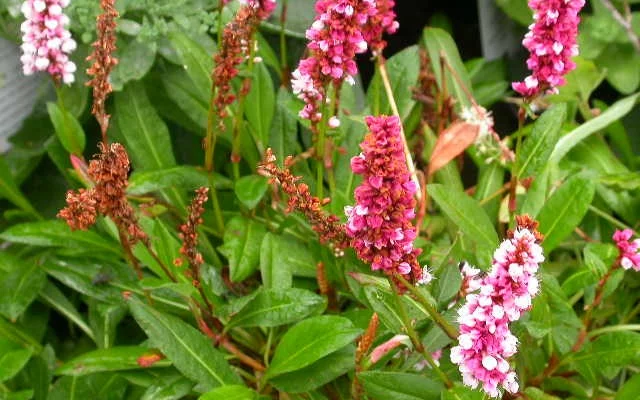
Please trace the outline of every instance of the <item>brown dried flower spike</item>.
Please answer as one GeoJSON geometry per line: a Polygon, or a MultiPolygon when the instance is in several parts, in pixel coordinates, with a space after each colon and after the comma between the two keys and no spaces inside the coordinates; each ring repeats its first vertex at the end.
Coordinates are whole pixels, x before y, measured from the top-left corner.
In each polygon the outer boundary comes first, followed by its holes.
{"type": "Polygon", "coordinates": [[[116,24],[115,19],[119,16],[115,8],[115,0],[101,0],[100,4],[103,11],[97,18],[97,39],[92,45],[94,49],[92,53],[87,57],[87,61],[93,61],[91,67],[87,69],[87,74],[94,77],[86,83],[93,88],[93,98],[92,113],[96,118],[101,128],[103,143],[107,144],[107,131],[109,124],[109,114],[106,113],[105,104],[107,97],[112,91],[112,87],[108,79],[113,68],[118,64],[118,60],[112,55],[116,48],[116,24]]]}
{"type": "Polygon", "coordinates": [[[345,249],[349,244],[349,240],[346,234],[344,227],[340,222],[337,216],[325,213],[322,209],[322,206],[328,203],[329,199],[320,200],[320,199],[311,195],[309,191],[309,187],[303,183],[296,183],[302,178],[299,176],[294,176],[286,166],[290,164],[292,157],[288,157],[285,161],[285,168],[281,169],[275,164],[276,158],[269,147],[265,152],[264,160],[258,166],[258,172],[270,178],[272,183],[276,183],[280,185],[285,193],[289,196],[288,205],[286,212],[290,212],[294,210],[299,211],[305,215],[314,230],[319,234],[321,243],[329,243],[337,256],[343,255],[345,249]]]}
{"type": "Polygon", "coordinates": [[[209,187],[202,187],[197,190],[194,198],[191,204],[188,208],[188,218],[186,222],[179,227],[180,233],[180,237],[183,243],[180,249],[180,253],[186,257],[189,263],[192,279],[197,280],[199,275],[199,269],[203,262],[202,254],[197,250],[198,238],[198,234],[197,229],[199,225],[203,223],[202,216],[205,210],[205,205],[208,199],[209,187]]]}

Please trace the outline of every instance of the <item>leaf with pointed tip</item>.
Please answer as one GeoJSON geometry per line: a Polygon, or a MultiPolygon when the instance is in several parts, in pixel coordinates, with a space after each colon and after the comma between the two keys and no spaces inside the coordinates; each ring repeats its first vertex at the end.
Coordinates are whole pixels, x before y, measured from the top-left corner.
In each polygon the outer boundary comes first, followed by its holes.
{"type": "Polygon", "coordinates": [[[221,353],[213,347],[211,341],[204,336],[193,327],[176,317],[164,314],[133,297],[129,303],[131,311],[134,317],[148,336],[152,345],[161,350],[180,372],[202,385],[206,390],[229,384],[238,384],[242,381],[233,371],[221,353]]]}

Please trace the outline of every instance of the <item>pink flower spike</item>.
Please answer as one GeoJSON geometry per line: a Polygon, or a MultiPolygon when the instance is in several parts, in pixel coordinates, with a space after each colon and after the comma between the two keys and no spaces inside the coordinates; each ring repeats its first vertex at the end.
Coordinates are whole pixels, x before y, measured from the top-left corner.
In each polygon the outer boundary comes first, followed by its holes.
{"type": "Polygon", "coordinates": [[[309,41],[307,46],[310,56],[301,60],[298,67],[293,73],[291,82],[294,93],[306,103],[300,114],[301,118],[307,119],[316,124],[322,119],[320,108],[327,96],[326,89],[332,83],[337,91],[343,82],[354,84],[354,78],[358,71],[355,59],[356,55],[366,52],[369,47],[375,54],[379,54],[387,44],[382,39],[383,32],[394,33],[398,26],[393,9],[394,0],[318,0],[315,5],[316,17],[314,21],[306,32],[306,37],[309,41]]]}
{"type": "Polygon", "coordinates": [[[513,394],[518,391],[517,377],[507,360],[516,353],[518,340],[510,331],[510,323],[519,319],[522,313],[530,308],[532,299],[538,292],[539,284],[535,274],[544,258],[540,244],[541,236],[536,230],[537,223],[526,217],[517,217],[518,225],[515,231],[509,233],[509,237],[495,251],[491,270],[482,280],[477,277],[479,271],[467,265],[463,267],[462,273],[466,281],[474,282],[473,286],[468,284],[466,290],[479,288],[479,292],[467,294],[463,305],[458,312],[458,321],[460,325],[460,334],[458,338],[458,345],[451,349],[451,361],[458,365],[465,385],[475,388],[479,386],[492,397],[499,397],[502,389],[513,394]]]}
{"type": "Polygon", "coordinates": [[[534,22],[530,27],[530,31],[526,34],[522,43],[531,52],[526,64],[533,73],[521,82],[513,82],[512,87],[524,97],[533,97],[545,90],[551,93],[557,92],[557,87],[565,84],[564,76],[577,67],[571,58],[578,54],[577,38],[580,19],[578,15],[585,4],[585,0],[529,0],[529,6],[534,12],[534,22]]]}
{"type": "Polygon", "coordinates": [[[619,257],[618,255],[619,264],[625,269],[633,269],[640,272],[640,238],[636,238],[635,240],[631,240],[634,232],[630,229],[626,229],[622,230],[616,230],[613,236],[613,240],[615,241],[619,251],[619,257]]]}
{"type": "Polygon", "coordinates": [[[24,75],[30,75],[39,71],[46,71],[58,82],[69,84],[74,83],[75,64],[69,59],[69,55],[75,50],[76,44],[66,27],[70,19],[63,13],[63,9],[68,5],[68,1],[62,0],[26,0],[22,5],[21,10],[26,19],[21,25],[22,37],[22,54],[21,58],[24,75]]]}
{"type": "Polygon", "coordinates": [[[416,235],[416,230],[411,221],[415,213],[415,185],[410,185],[411,177],[406,164],[401,134],[399,117],[370,117],[364,118],[370,131],[360,146],[363,153],[351,159],[352,172],[363,176],[362,183],[355,190],[356,206],[345,209],[348,219],[346,230],[358,257],[371,265],[373,270],[381,269],[389,275],[399,274],[414,282],[421,282],[423,272],[416,258],[420,251],[412,246],[416,235]]]}

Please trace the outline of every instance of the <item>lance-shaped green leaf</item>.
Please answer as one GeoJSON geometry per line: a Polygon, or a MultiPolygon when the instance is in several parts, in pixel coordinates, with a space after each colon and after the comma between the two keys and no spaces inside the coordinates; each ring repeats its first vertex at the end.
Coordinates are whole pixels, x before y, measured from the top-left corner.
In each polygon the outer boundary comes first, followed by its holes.
{"type": "Polygon", "coordinates": [[[226,227],[224,237],[224,243],[219,249],[222,254],[226,256],[229,261],[230,277],[232,282],[239,282],[245,279],[255,272],[259,265],[261,244],[266,232],[266,228],[261,224],[243,217],[237,217],[228,222],[226,227]]]}
{"type": "Polygon", "coordinates": [[[0,198],[4,197],[12,203],[23,210],[35,216],[39,217],[38,212],[33,207],[29,201],[21,192],[15,181],[11,172],[3,156],[0,154],[0,198]]]}
{"type": "Polygon", "coordinates": [[[235,184],[234,190],[237,197],[243,205],[249,209],[254,209],[259,203],[267,191],[268,187],[269,187],[267,179],[261,176],[255,175],[247,175],[237,180],[235,184]]]}
{"type": "Polygon", "coordinates": [[[184,68],[198,90],[201,94],[200,98],[208,98],[212,85],[211,73],[214,65],[212,57],[202,45],[195,41],[184,33],[176,29],[171,31],[169,35],[169,39],[173,47],[176,51],[180,60],[183,64],[184,68]]]}
{"type": "Polygon", "coordinates": [[[618,101],[600,115],[584,123],[561,138],[557,143],[550,157],[550,162],[557,163],[578,143],[591,135],[605,128],[609,125],[620,119],[631,111],[640,97],[640,92],[618,101]]]}
{"type": "Polygon", "coordinates": [[[577,371],[588,380],[595,383],[605,367],[620,367],[640,362],[640,334],[636,332],[624,331],[607,333],[600,336],[592,343],[588,343],[582,351],[574,355],[571,360],[577,371]]]}
{"type": "Polygon", "coordinates": [[[358,378],[364,387],[367,394],[376,399],[413,400],[439,399],[443,388],[442,384],[420,375],[407,373],[379,371],[366,371],[358,374],[358,378]]]}
{"type": "Polygon", "coordinates": [[[168,129],[153,107],[142,84],[138,82],[133,82],[126,85],[123,91],[115,94],[115,101],[116,111],[114,115],[118,128],[124,139],[130,157],[135,167],[148,170],[168,168],[174,166],[176,162],[174,157],[168,129]]]}
{"type": "Polygon", "coordinates": [[[178,318],[162,313],[135,298],[130,300],[130,308],[133,316],[148,336],[153,347],[160,349],[180,372],[202,385],[205,390],[229,384],[240,384],[241,380],[233,371],[221,352],[215,349],[212,342],[190,325],[178,318]]]}
{"type": "Polygon", "coordinates": [[[12,343],[8,341],[0,341],[0,383],[10,379],[20,372],[27,363],[32,355],[32,351],[29,349],[18,348],[12,343]]]}
{"type": "MultiPolygon", "coordinates": [[[[138,358],[158,355],[158,353],[146,347],[136,346],[120,346],[107,349],[98,349],[83,354],[65,363],[54,371],[58,375],[83,375],[92,374],[98,372],[138,369],[143,368],[138,362],[138,358]]],[[[151,365],[154,367],[166,367],[172,364],[167,360],[160,359],[151,365]]]]}
{"type": "Polygon", "coordinates": [[[263,63],[257,63],[255,67],[253,79],[251,82],[251,88],[246,98],[245,107],[245,115],[254,133],[253,137],[259,150],[263,151],[269,140],[271,126],[275,111],[275,96],[273,84],[271,77],[267,69],[263,63]]]}
{"type": "Polygon", "coordinates": [[[61,108],[56,103],[50,102],[47,105],[47,110],[57,136],[60,141],[66,150],[70,153],[78,155],[82,155],[85,147],[86,141],[85,133],[77,119],[67,111],[61,108]]]}
{"type": "Polygon", "coordinates": [[[587,212],[594,196],[596,183],[591,179],[577,175],[569,179],[549,198],[540,211],[538,217],[540,224],[540,232],[546,235],[542,244],[547,254],[552,250],[573,232],[573,231],[580,223],[587,212]]]}
{"type": "Polygon", "coordinates": [[[540,117],[536,121],[533,126],[531,133],[524,142],[520,155],[518,156],[517,169],[519,178],[530,177],[536,177],[545,166],[559,138],[561,128],[566,116],[566,106],[564,103],[555,106],[548,110],[540,117]]]}
{"type": "Polygon", "coordinates": [[[633,376],[620,388],[615,397],[615,400],[633,400],[637,399],[638,393],[640,393],[640,375],[636,375],[633,376]]]}
{"type": "Polygon", "coordinates": [[[471,240],[477,243],[480,261],[486,261],[491,259],[491,253],[498,243],[498,236],[493,225],[489,219],[484,209],[480,206],[478,202],[462,192],[450,187],[439,184],[431,184],[426,187],[429,193],[437,203],[447,217],[471,240]]]}
{"type": "Polygon", "coordinates": [[[245,386],[237,385],[230,385],[217,388],[199,397],[199,400],[216,400],[220,399],[229,400],[252,400],[257,398],[257,393],[251,390],[245,386]]]}
{"type": "MultiPolygon", "coordinates": [[[[206,172],[191,166],[177,166],[158,170],[136,171],[131,175],[127,192],[132,195],[139,195],[171,188],[176,188],[190,190],[209,185],[208,177],[206,172]]],[[[213,173],[214,177],[213,181],[217,189],[229,189],[232,185],[231,180],[217,173],[213,173]]]]}
{"type": "Polygon", "coordinates": [[[35,260],[25,260],[13,259],[14,264],[10,271],[5,272],[0,280],[0,313],[11,320],[16,320],[36,298],[46,282],[46,274],[35,260]]]}
{"type": "Polygon", "coordinates": [[[332,353],[344,347],[355,340],[361,331],[353,326],[352,322],[346,318],[335,316],[319,316],[302,321],[287,331],[276,348],[274,356],[270,365],[266,372],[268,377],[273,377],[303,368],[332,353]]]}
{"type": "Polygon", "coordinates": [[[46,221],[18,224],[12,226],[8,229],[0,234],[0,238],[6,241],[34,246],[53,247],[62,247],[74,249],[93,249],[110,254],[120,255],[121,252],[118,244],[92,231],[73,231],[62,221],[48,220],[46,221]]]}
{"type": "Polygon", "coordinates": [[[286,289],[275,289],[259,290],[257,294],[244,306],[237,313],[233,314],[229,322],[228,327],[248,327],[253,326],[272,327],[287,324],[298,321],[310,315],[321,312],[326,305],[323,297],[304,289],[292,288],[286,289]]]}
{"type": "Polygon", "coordinates": [[[431,64],[431,68],[435,77],[439,88],[443,91],[445,86],[449,92],[463,108],[471,106],[471,100],[468,93],[472,92],[472,86],[461,58],[456,44],[450,34],[441,29],[428,27],[423,30],[423,37],[422,44],[426,47],[431,64]],[[441,57],[448,66],[443,72],[441,57]],[[445,82],[441,81],[443,76],[445,77],[445,82]]]}

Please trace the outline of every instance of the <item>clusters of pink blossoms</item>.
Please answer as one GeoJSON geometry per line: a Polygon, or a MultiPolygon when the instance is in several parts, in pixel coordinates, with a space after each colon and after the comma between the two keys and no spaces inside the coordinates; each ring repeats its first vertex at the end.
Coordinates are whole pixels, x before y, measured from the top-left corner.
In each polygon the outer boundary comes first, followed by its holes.
{"type": "Polygon", "coordinates": [[[526,217],[518,219],[518,226],[515,231],[509,233],[509,238],[503,242],[495,252],[491,271],[484,277],[468,283],[470,288],[479,287],[479,292],[467,294],[465,303],[459,311],[460,334],[457,345],[451,349],[451,361],[458,365],[465,384],[474,388],[481,384],[483,390],[492,397],[499,397],[501,387],[512,394],[519,390],[515,372],[511,369],[508,359],[516,353],[518,340],[510,331],[509,324],[519,319],[522,313],[528,310],[532,304],[532,297],[538,293],[539,283],[535,275],[540,263],[544,261],[543,251],[540,245],[541,235],[535,230],[536,224],[526,217]]]}
{"type": "Polygon", "coordinates": [[[21,60],[23,64],[23,71],[25,75],[30,75],[38,71],[46,71],[56,80],[69,84],[74,81],[75,64],[69,60],[69,54],[75,50],[76,42],[72,39],[71,34],[66,28],[70,19],[63,13],[63,9],[69,4],[69,0],[26,0],[22,5],[22,12],[26,19],[21,26],[23,44],[21,60]]]}
{"type": "Polygon", "coordinates": [[[363,176],[363,181],[355,190],[356,207],[346,207],[345,212],[348,218],[346,229],[347,234],[352,240],[352,245],[360,259],[371,264],[373,270],[382,270],[389,275],[399,274],[408,275],[417,282],[422,278],[422,271],[416,259],[421,250],[413,247],[413,242],[417,235],[416,230],[411,221],[415,216],[415,202],[414,195],[417,188],[407,169],[401,135],[399,118],[394,116],[369,117],[365,119],[370,131],[361,145],[362,153],[352,158],[351,165],[353,172],[363,176]]]}
{"type": "MultiPolygon", "coordinates": [[[[364,53],[369,47],[376,53],[381,52],[385,45],[381,35],[385,32],[392,34],[399,28],[393,10],[394,0],[319,0],[316,4],[316,19],[306,33],[309,42],[307,46],[311,56],[300,61],[298,68],[292,74],[292,89],[306,104],[300,113],[301,117],[317,123],[322,117],[319,108],[326,97],[326,87],[331,81],[338,89],[343,81],[353,84],[357,69],[355,58],[356,54],[364,53]]],[[[334,119],[332,125],[337,127],[338,121],[334,119]]]]}
{"type": "Polygon", "coordinates": [[[555,92],[558,86],[564,85],[565,81],[564,75],[577,67],[570,57],[576,56],[578,52],[577,38],[580,19],[578,15],[586,0],[529,0],[529,7],[534,10],[534,23],[529,27],[530,31],[524,36],[523,45],[531,52],[527,62],[528,69],[533,73],[522,82],[513,82],[513,88],[522,95],[528,97],[534,96],[545,90],[555,92]]]}
{"type": "Polygon", "coordinates": [[[614,233],[613,238],[619,251],[619,264],[625,269],[633,269],[640,272],[640,238],[636,238],[635,240],[631,240],[633,235],[633,231],[629,229],[618,230],[614,233]]]}

